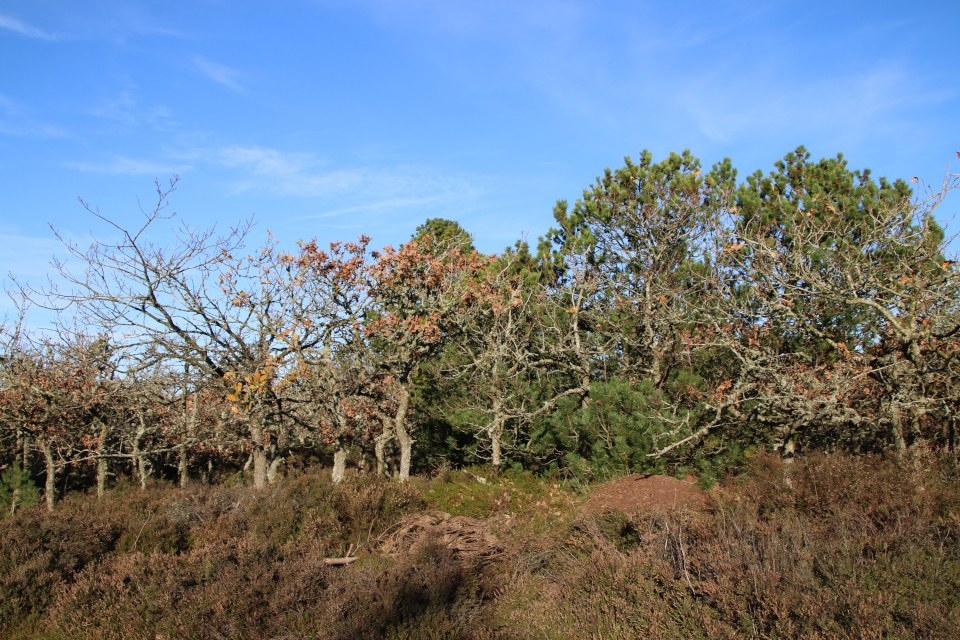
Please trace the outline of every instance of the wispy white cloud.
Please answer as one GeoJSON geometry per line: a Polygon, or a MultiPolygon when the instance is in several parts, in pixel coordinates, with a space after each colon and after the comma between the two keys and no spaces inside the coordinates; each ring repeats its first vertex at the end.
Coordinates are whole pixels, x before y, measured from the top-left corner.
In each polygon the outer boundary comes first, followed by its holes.
{"type": "MultiPolygon", "coordinates": [[[[18,293],[18,285],[23,286],[29,285],[40,286],[46,284],[51,268],[50,264],[56,254],[62,253],[62,246],[51,233],[43,237],[32,236],[23,233],[22,229],[5,224],[0,230],[0,242],[5,249],[0,254],[0,277],[3,289],[0,293],[0,323],[15,320],[18,314],[19,306],[23,304],[18,293]]],[[[27,314],[27,323],[31,329],[38,328],[30,322],[36,322],[44,312],[35,308],[27,314]]],[[[10,218],[14,219],[18,214],[27,212],[12,212],[10,218]]]]}
{"type": "Polygon", "coordinates": [[[224,86],[237,91],[242,90],[238,80],[242,74],[240,71],[225,65],[211,61],[202,56],[196,55],[192,60],[195,67],[198,71],[212,80],[224,86]]]}
{"type": "Polygon", "coordinates": [[[158,105],[150,107],[144,107],[140,105],[129,89],[119,93],[116,97],[104,100],[87,111],[90,115],[118,122],[128,126],[139,126],[144,124],[154,126],[169,126],[173,124],[172,114],[168,108],[162,105],[158,105]]]}
{"type": "Polygon", "coordinates": [[[574,28],[583,21],[587,8],[575,0],[530,0],[518,3],[512,0],[488,0],[484,2],[472,2],[460,0],[364,0],[315,0],[322,5],[347,6],[359,8],[380,25],[390,29],[423,31],[457,37],[499,38],[505,35],[525,33],[529,36],[531,30],[549,32],[563,31],[574,28]]]}
{"type": "Polygon", "coordinates": [[[33,0],[24,4],[25,10],[35,16],[41,16],[48,29],[41,29],[12,16],[0,14],[0,29],[5,28],[31,38],[54,41],[101,41],[119,46],[136,39],[142,47],[146,38],[171,38],[196,42],[202,40],[200,36],[189,31],[190,25],[185,25],[181,15],[165,9],[162,5],[137,1],[121,1],[111,0],[79,3],[50,0],[33,0]]]}
{"type": "Polygon", "coordinates": [[[32,121],[11,122],[0,119],[0,134],[5,135],[21,137],[40,138],[59,138],[68,136],[71,133],[66,129],[60,126],[32,121]]]}
{"type": "Polygon", "coordinates": [[[181,173],[193,167],[185,164],[180,165],[169,163],[135,159],[119,156],[113,159],[102,163],[89,162],[67,163],[67,167],[84,172],[114,175],[146,175],[156,177],[181,173]]]}
{"type": "MultiPolygon", "coordinates": [[[[326,210],[320,213],[300,216],[296,220],[318,219],[343,216],[347,214],[372,213],[395,211],[412,207],[420,207],[442,203],[449,199],[447,190],[442,190],[436,194],[417,197],[387,197],[362,204],[326,210]]],[[[467,192],[476,195],[480,194],[480,189],[474,189],[467,192]]]]}
{"type": "Polygon", "coordinates": [[[232,184],[234,192],[257,190],[270,192],[286,196],[324,198],[333,205],[333,209],[319,213],[311,217],[328,217],[363,211],[374,212],[476,197],[483,190],[473,181],[457,176],[445,175],[434,168],[414,165],[370,166],[330,170],[318,159],[310,154],[285,152],[263,147],[229,146],[207,154],[216,162],[226,167],[235,168],[247,174],[232,184]]]}
{"type": "Polygon", "coordinates": [[[485,191],[481,178],[445,173],[433,167],[418,165],[388,165],[371,163],[340,168],[330,168],[329,163],[312,154],[299,152],[286,152],[262,146],[231,145],[164,152],[160,159],[139,159],[121,155],[102,161],[87,161],[68,163],[66,167],[79,171],[98,174],[160,177],[184,173],[193,169],[216,170],[225,176],[224,183],[229,194],[267,194],[276,196],[320,200],[324,207],[315,213],[297,218],[328,218],[361,214],[385,214],[396,211],[474,201],[485,191]]]}
{"type": "MultiPolygon", "coordinates": [[[[2,284],[0,291],[0,324],[15,321],[24,302],[19,294],[20,287],[44,289],[53,283],[68,291],[71,286],[57,275],[52,263],[55,258],[66,260],[64,246],[50,230],[40,235],[29,233],[17,225],[3,223],[0,227],[0,245],[5,248],[0,254],[0,280],[2,284]]],[[[45,327],[52,327],[60,317],[56,312],[42,309],[27,302],[25,308],[24,328],[30,331],[38,331],[45,327]]],[[[89,236],[80,235],[66,229],[57,229],[64,239],[82,246],[89,241],[89,236]]],[[[12,211],[9,219],[24,219],[33,215],[33,211],[12,211]]]]}
{"type": "Polygon", "coordinates": [[[446,172],[432,166],[367,162],[333,168],[329,162],[310,153],[288,152],[261,146],[230,146],[199,148],[175,156],[196,166],[227,170],[226,186],[230,194],[269,195],[301,199],[300,211],[307,202],[314,211],[289,217],[290,222],[309,219],[339,219],[369,229],[371,224],[390,226],[415,210],[419,216],[426,212],[456,210],[462,213],[473,209],[486,190],[483,178],[446,172]]]}
{"type": "Polygon", "coordinates": [[[804,80],[779,81],[774,72],[759,71],[738,78],[707,76],[684,78],[673,94],[680,110],[689,114],[706,137],[715,142],[737,141],[745,136],[789,130],[795,135],[814,134],[830,136],[845,141],[853,142],[882,131],[896,130],[910,125],[911,115],[925,107],[941,104],[957,96],[960,91],[953,89],[929,89],[902,65],[886,64],[851,74],[804,80]]]}
{"type": "Polygon", "coordinates": [[[310,154],[283,152],[268,148],[258,147],[231,146],[218,149],[213,153],[213,161],[224,166],[239,169],[247,174],[244,178],[234,183],[233,188],[239,192],[253,189],[270,191],[284,195],[301,196],[324,196],[349,189],[359,188],[364,180],[359,172],[344,170],[322,171],[318,160],[310,154]]]}
{"type": "Polygon", "coordinates": [[[5,247],[2,258],[1,274],[5,276],[12,272],[18,278],[27,278],[32,279],[45,276],[50,270],[49,264],[54,255],[63,247],[50,233],[48,237],[34,237],[23,234],[16,229],[0,229],[0,242],[5,247]]]}
{"type": "Polygon", "coordinates": [[[69,135],[68,131],[60,126],[42,122],[32,117],[29,109],[0,93],[0,134],[21,137],[50,138],[57,138],[69,135]]]}
{"type": "Polygon", "coordinates": [[[57,37],[40,29],[30,26],[15,18],[4,15],[0,15],[0,28],[11,30],[27,37],[46,40],[56,40],[57,37]]]}

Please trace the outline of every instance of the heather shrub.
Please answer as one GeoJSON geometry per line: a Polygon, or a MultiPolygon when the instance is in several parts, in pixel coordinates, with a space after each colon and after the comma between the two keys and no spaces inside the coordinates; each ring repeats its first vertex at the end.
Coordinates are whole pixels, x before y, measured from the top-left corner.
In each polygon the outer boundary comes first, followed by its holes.
{"type": "Polygon", "coordinates": [[[351,537],[369,533],[371,525],[377,520],[382,528],[408,513],[426,508],[421,482],[415,481],[398,483],[373,476],[357,476],[338,487],[338,491],[333,493],[334,503],[339,523],[351,537]]]}
{"type": "Polygon", "coordinates": [[[151,636],[212,638],[221,637],[268,637],[271,629],[296,628],[327,585],[330,569],[318,558],[300,558],[295,562],[284,562],[269,549],[242,539],[208,545],[177,557],[156,553],[148,555],[137,553],[119,556],[99,568],[84,572],[74,584],[63,587],[47,616],[52,627],[70,637],[125,638],[151,636]]]}
{"type": "Polygon", "coordinates": [[[300,473],[264,490],[191,486],[184,491],[157,483],[142,491],[121,485],[101,499],[70,495],[53,515],[34,506],[0,522],[0,636],[15,638],[392,638],[736,638],[743,637],[788,638],[955,637],[960,622],[960,476],[955,458],[921,455],[899,458],[811,455],[787,464],[770,455],[754,456],[738,475],[730,476],[711,489],[705,507],[578,515],[579,496],[558,480],[510,470],[479,483],[476,473],[454,471],[402,484],[378,478],[352,476],[336,487],[321,470],[300,473]],[[487,557],[461,552],[436,530],[395,556],[383,556],[380,546],[411,514],[444,507],[457,510],[498,539],[498,553],[487,557]],[[323,559],[343,556],[352,546],[359,560],[347,566],[328,566],[323,559]]]}
{"type": "Polygon", "coordinates": [[[537,476],[531,472],[508,469],[493,475],[489,467],[474,466],[458,471],[445,471],[437,477],[431,479],[425,486],[423,496],[431,509],[444,511],[456,516],[483,518],[498,514],[522,517],[524,522],[538,530],[555,530],[557,521],[568,522],[580,496],[573,491],[571,484],[553,476],[537,476]]]}
{"type": "MultiPolygon", "coordinates": [[[[342,553],[379,534],[407,512],[424,507],[417,483],[399,484],[376,478],[354,478],[334,488],[327,474],[315,470],[258,493],[248,489],[192,486],[185,491],[154,483],[144,492],[123,484],[100,500],[78,494],[70,495],[52,515],[38,508],[25,509],[0,523],[0,629],[26,628],[35,625],[44,612],[67,634],[79,633],[78,629],[99,628],[92,620],[129,621],[112,625],[116,633],[137,636],[152,628],[166,628],[175,635],[189,631],[182,625],[194,615],[198,626],[189,632],[204,636],[203,626],[217,608],[244,614],[212,616],[230,628],[260,628],[262,609],[270,604],[255,592],[294,594],[295,588],[280,589],[282,575],[296,569],[296,582],[310,584],[319,574],[303,571],[304,567],[328,571],[321,558],[342,553]]],[[[104,628],[101,635],[115,632],[104,628]]]]}
{"type": "Polygon", "coordinates": [[[332,587],[332,599],[322,613],[326,621],[322,637],[339,640],[392,637],[422,637],[414,633],[427,619],[435,631],[438,626],[450,634],[442,637],[455,637],[470,628],[481,602],[477,567],[463,561],[442,544],[424,545],[418,553],[406,556],[387,568],[372,563],[351,574],[340,574],[340,579],[332,587]]]}
{"type": "Polygon", "coordinates": [[[713,513],[701,518],[688,531],[688,564],[709,604],[730,621],[741,615],[741,633],[753,629],[772,637],[860,637],[865,633],[903,637],[942,637],[960,626],[960,560],[956,524],[945,524],[932,507],[938,500],[953,512],[960,510],[960,491],[942,483],[929,471],[919,473],[890,459],[814,455],[789,466],[770,456],[759,456],[744,475],[721,492],[713,513]]]}
{"type": "MultiPolygon", "coordinates": [[[[392,624],[402,625],[412,610],[411,602],[447,602],[439,585],[451,583],[446,574],[460,570],[441,562],[420,582],[410,579],[410,569],[381,584],[370,572],[389,574],[393,562],[363,557],[377,568],[352,567],[332,570],[322,559],[372,541],[405,514],[425,507],[417,483],[400,484],[377,478],[351,478],[335,487],[319,469],[259,492],[241,488],[192,487],[183,492],[172,489],[152,494],[147,504],[136,492],[109,496],[98,514],[113,514],[118,503],[128,503],[126,523],[117,533],[113,550],[104,548],[97,563],[49,581],[50,596],[44,603],[47,623],[59,633],[71,637],[140,637],[155,633],[172,637],[268,637],[285,629],[302,628],[315,635],[321,631],[317,621],[329,618],[325,610],[355,611],[347,627],[381,629],[392,624]],[[357,587],[373,599],[352,606],[349,598],[330,598],[355,588],[336,589],[335,580],[353,580],[359,572],[381,588],[357,587]]],[[[435,617],[439,615],[432,604],[425,608],[435,617]]],[[[464,580],[453,578],[454,592],[464,580]]]]}
{"type": "Polygon", "coordinates": [[[397,630],[414,628],[425,615],[449,629],[464,628],[470,618],[470,607],[461,603],[477,603],[475,570],[457,560],[447,548],[433,545],[414,556],[397,560],[376,559],[346,568],[330,568],[317,556],[283,560],[269,548],[242,542],[209,546],[177,557],[161,554],[128,554],[82,574],[74,584],[64,587],[48,613],[52,627],[66,636],[117,639],[158,634],[169,637],[215,638],[220,637],[267,638],[294,632],[327,638],[379,638],[397,630]]]}
{"type": "Polygon", "coordinates": [[[43,612],[50,603],[58,585],[70,580],[84,568],[112,551],[126,528],[125,520],[118,512],[92,508],[89,501],[80,496],[71,496],[56,513],[51,514],[39,506],[20,510],[13,516],[0,521],[0,632],[33,619],[43,612]]]}
{"type": "Polygon", "coordinates": [[[505,637],[634,637],[671,638],[756,636],[774,638],[955,637],[960,626],[960,493],[956,480],[935,461],[926,467],[909,460],[817,455],[787,465],[772,456],[756,456],[742,474],[714,490],[708,509],[610,513],[577,521],[564,541],[532,562],[517,563],[523,568],[496,606],[499,633],[505,637]]]}

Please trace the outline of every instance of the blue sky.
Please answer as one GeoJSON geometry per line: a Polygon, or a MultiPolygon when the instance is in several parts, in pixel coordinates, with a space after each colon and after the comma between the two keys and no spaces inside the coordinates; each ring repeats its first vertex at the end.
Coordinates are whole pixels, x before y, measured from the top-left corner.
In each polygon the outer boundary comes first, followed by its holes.
{"type": "MultiPolygon", "coordinates": [[[[871,167],[875,174],[939,183],[960,147],[960,2],[656,2],[391,0],[276,0],[272,3],[208,0],[145,2],[134,0],[0,0],[0,271],[38,282],[59,250],[48,223],[82,244],[90,232],[109,235],[76,201],[81,197],[121,224],[136,224],[138,200],[149,206],[155,179],[181,178],[170,208],[191,225],[226,227],[254,214],[259,241],[270,230],[285,243],[315,237],[322,242],[369,234],[377,245],[402,243],[428,217],[459,220],[485,252],[499,251],[525,234],[533,241],[551,225],[551,208],[558,198],[573,200],[606,168],[649,148],[657,159],[688,147],[708,166],[728,155],[744,177],[804,143],[816,158],[843,152],[853,168],[871,167]]],[[[939,214],[951,219],[959,197],[951,198],[939,214]]]]}

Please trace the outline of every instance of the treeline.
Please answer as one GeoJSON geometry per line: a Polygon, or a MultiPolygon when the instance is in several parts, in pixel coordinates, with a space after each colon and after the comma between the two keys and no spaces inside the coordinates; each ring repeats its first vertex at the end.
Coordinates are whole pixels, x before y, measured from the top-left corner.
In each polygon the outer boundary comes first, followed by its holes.
{"type": "Polygon", "coordinates": [[[906,181],[873,180],[868,170],[851,171],[842,157],[813,162],[802,147],[778,162],[768,176],[759,171],[740,182],[729,159],[706,171],[688,151],[655,163],[649,153],[601,176],[571,208],[561,200],[554,211],[556,224],[533,250],[523,241],[497,255],[481,255],[455,221],[430,219],[401,247],[372,250],[370,237],[321,247],[314,239],[284,252],[272,236],[264,246],[248,248],[249,222],[222,235],[181,226],[171,247],[150,240],[177,182],[157,190],[157,205],[136,229],[122,226],[87,207],[118,239],[82,247],[63,241],[71,263],[56,261],[54,284],[45,289],[18,288],[21,302],[58,310],[65,321],[53,332],[30,334],[21,318],[2,327],[0,422],[6,498],[11,511],[29,494],[29,477],[45,480],[47,507],[53,508],[59,478],[103,490],[110,474],[131,473],[145,484],[150,476],[211,479],[250,470],[256,488],[272,482],[284,463],[332,462],[334,482],[343,479],[347,461],[405,479],[416,466],[488,462],[591,478],[621,471],[690,466],[707,475],[760,447],[791,456],[798,450],[903,451],[918,445],[954,449],[960,397],[960,277],[934,210],[959,183],[954,173],[938,188],[915,194],[906,181]]]}

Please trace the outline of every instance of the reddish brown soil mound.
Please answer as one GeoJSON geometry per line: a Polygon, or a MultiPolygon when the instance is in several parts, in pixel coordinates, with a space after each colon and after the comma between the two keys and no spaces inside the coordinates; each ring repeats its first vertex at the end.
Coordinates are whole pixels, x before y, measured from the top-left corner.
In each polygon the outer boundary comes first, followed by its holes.
{"type": "Polygon", "coordinates": [[[606,509],[615,509],[623,511],[631,511],[654,508],[668,508],[679,505],[684,506],[702,506],[706,495],[692,482],[685,481],[666,476],[649,474],[637,474],[614,481],[601,487],[588,500],[582,510],[586,513],[602,511],[606,509]]]}

